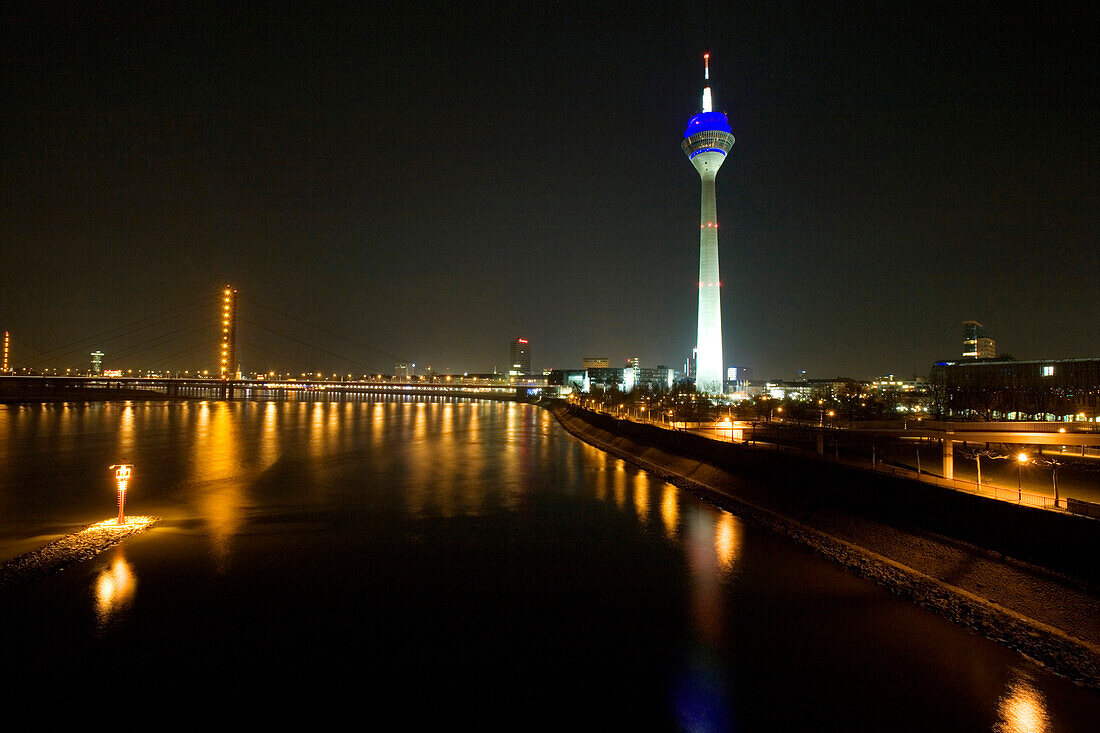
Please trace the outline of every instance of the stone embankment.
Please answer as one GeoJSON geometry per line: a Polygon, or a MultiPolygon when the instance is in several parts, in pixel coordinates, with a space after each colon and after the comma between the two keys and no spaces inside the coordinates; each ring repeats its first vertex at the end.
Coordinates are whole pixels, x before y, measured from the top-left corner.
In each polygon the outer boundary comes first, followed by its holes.
{"type": "Polygon", "coordinates": [[[820,458],[769,447],[732,445],[693,435],[625,421],[556,403],[550,409],[569,433],[745,519],[779,532],[902,596],[980,634],[1007,645],[1081,685],[1100,690],[1100,601],[1096,550],[1100,548],[1100,522],[988,500],[833,463],[820,458]]]}
{"type": "Polygon", "coordinates": [[[23,582],[43,577],[71,565],[91,558],[117,544],[126,538],[150,528],[159,521],[159,517],[139,516],[128,516],[125,524],[119,525],[114,518],[88,526],[79,531],[60,538],[42,547],[4,562],[0,567],[0,591],[23,582]]]}

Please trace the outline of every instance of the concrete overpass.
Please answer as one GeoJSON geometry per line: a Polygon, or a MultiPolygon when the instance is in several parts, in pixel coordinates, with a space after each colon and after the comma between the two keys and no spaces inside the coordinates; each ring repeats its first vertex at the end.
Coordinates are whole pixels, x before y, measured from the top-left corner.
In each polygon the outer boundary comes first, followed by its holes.
{"type": "Polygon", "coordinates": [[[961,443],[991,443],[1013,445],[1022,445],[1092,447],[1100,446],[1100,432],[1091,432],[1093,428],[1086,428],[1087,432],[1075,432],[1072,424],[1049,423],[1053,428],[1048,431],[1029,430],[983,429],[978,422],[973,429],[958,426],[954,429],[910,428],[906,429],[865,429],[855,428],[845,431],[854,434],[900,438],[919,438],[941,441],[943,453],[943,478],[951,480],[954,476],[954,445],[961,443]]]}

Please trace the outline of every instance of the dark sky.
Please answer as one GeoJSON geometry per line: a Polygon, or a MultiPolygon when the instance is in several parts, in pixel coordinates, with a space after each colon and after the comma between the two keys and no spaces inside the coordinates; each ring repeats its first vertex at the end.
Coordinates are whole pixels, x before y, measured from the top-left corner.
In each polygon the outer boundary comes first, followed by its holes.
{"type": "Polygon", "coordinates": [[[306,3],[265,3],[255,12],[214,5],[5,3],[0,13],[3,72],[0,162],[0,329],[12,330],[16,364],[82,367],[93,347],[107,351],[108,367],[209,367],[215,360],[213,320],[219,287],[228,280],[241,290],[241,361],[246,369],[390,370],[395,357],[456,372],[505,368],[511,338],[531,339],[534,367],[579,367],[583,355],[679,366],[695,341],[699,179],[679,148],[685,121],[699,109],[701,52],[710,49],[715,105],[728,114],[737,142],[718,178],[725,360],[772,378],[927,374],[932,361],[961,354],[961,320],[981,320],[1001,351],[1023,358],[1100,356],[1100,255],[1097,251],[1097,15],[1080,3],[674,3],[646,6],[540,2],[500,5],[365,3],[352,12],[306,3]]]}

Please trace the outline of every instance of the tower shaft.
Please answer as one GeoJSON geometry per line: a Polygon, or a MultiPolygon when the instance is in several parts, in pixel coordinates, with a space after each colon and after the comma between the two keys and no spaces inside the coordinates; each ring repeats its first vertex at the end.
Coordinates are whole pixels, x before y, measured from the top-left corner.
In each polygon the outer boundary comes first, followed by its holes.
{"type": "MultiPolygon", "coordinates": [[[[696,385],[699,391],[718,393],[723,392],[723,356],[720,281],[718,253],[718,232],[716,208],[715,175],[717,165],[707,170],[700,168],[701,180],[701,208],[697,345],[696,385]]],[[[703,153],[700,157],[715,153],[703,153]]]]}

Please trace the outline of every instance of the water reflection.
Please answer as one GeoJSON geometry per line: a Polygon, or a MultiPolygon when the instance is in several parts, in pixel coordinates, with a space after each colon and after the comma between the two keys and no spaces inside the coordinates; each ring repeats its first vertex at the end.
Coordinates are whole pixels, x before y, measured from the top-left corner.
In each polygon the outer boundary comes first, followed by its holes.
{"type": "Polygon", "coordinates": [[[230,553],[230,541],[241,528],[246,500],[239,469],[239,437],[234,418],[235,413],[233,405],[204,403],[200,406],[194,453],[194,472],[199,481],[197,497],[201,513],[208,525],[217,568],[222,571],[226,570],[230,553]]]}
{"type": "Polygon", "coordinates": [[[678,493],[676,488],[673,485],[665,483],[663,488],[661,504],[661,514],[665,529],[665,533],[669,540],[675,540],[678,534],[679,514],[678,493]]]}
{"type": "Polygon", "coordinates": [[[136,587],[136,579],[124,555],[123,546],[118,546],[115,551],[113,558],[109,566],[100,572],[95,582],[95,611],[98,625],[101,630],[127,610],[131,605],[136,587]]]}
{"type": "Polygon", "coordinates": [[[624,507],[626,499],[626,477],[625,464],[622,460],[614,459],[614,471],[612,475],[612,479],[613,483],[612,488],[616,505],[621,509],[624,507]]]}
{"type": "Polygon", "coordinates": [[[119,422],[118,439],[118,460],[130,460],[133,453],[134,446],[135,416],[133,403],[127,402],[122,409],[119,422]]]}
{"type": "Polygon", "coordinates": [[[264,411],[260,444],[260,450],[261,470],[269,467],[277,460],[279,453],[279,436],[277,408],[275,402],[268,402],[264,411]]]}
{"type": "Polygon", "coordinates": [[[634,486],[634,502],[637,515],[641,524],[645,525],[648,523],[649,497],[648,475],[639,470],[635,475],[634,486]]]}
{"type": "Polygon", "coordinates": [[[742,527],[729,512],[722,511],[718,513],[717,524],[715,531],[715,546],[716,556],[721,570],[727,574],[733,570],[740,548],[742,527]]]}
{"type": "Polygon", "coordinates": [[[993,729],[998,733],[1046,733],[1051,730],[1050,718],[1043,695],[1034,685],[1029,676],[1021,670],[1015,670],[1015,675],[1006,692],[999,701],[998,710],[999,720],[993,729]]]}

